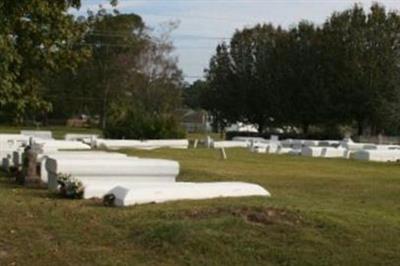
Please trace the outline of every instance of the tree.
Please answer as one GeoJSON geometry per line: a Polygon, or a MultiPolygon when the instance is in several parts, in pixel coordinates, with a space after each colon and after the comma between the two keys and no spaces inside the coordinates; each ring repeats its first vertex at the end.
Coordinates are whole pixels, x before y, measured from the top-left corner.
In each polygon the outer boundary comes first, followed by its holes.
{"type": "Polygon", "coordinates": [[[323,55],[321,46],[322,42],[322,34],[320,29],[316,27],[311,23],[303,21],[289,31],[290,37],[287,53],[287,59],[283,61],[286,66],[286,77],[281,83],[285,85],[288,98],[290,103],[287,107],[287,122],[302,128],[304,134],[307,134],[310,125],[321,125],[327,122],[327,108],[329,105],[329,94],[326,88],[324,79],[325,75],[323,67],[323,55]]]}
{"type": "MultiPolygon", "coordinates": [[[[89,30],[86,34],[84,40],[84,44],[90,47],[92,51],[92,57],[74,73],[65,73],[66,81],[62,87],[65,94],[71,96],[63,99],[64,103],[59,106],[66,106],[64,99],[71,99],[84,104],[90,114],[100,114],[102,128],[105,128],[107,113],[113,98],[123,94],[126,87],[125,79],[132,71],[135,67],[134,57],[141,53],[149,39],[144,33],[144,24],[141,18],[134,14],[109,14],[103,8],[96,14],[90,13],[87,22],[89,26],[89,30]]],[[[79,103],[75,111],[83,111],[79,103]]],[[[58,84],[53,90],[59,88],[58,84]]]]}
{"type": "Polygon", "coordinates": [[[76,100],[71,111],[75,113],[84,112],[91,114],[100,114],[101,126],[104,130],[107,126],[107,122],[115,119],[119,116],[123,117],[128,108],[131,114],[135,108],[138,114],[149,113],[154,113],[158,114],[171,112],[180,105],[181,96],[182,78],[181,72],[177,67],[176,59],[170,55],[173,45],[169,39],[170,31],[177,27],[173,23],[166,24],[160,36],[152,36],[150,31],[146,27],[140,16],[133,14],[119,14],[119,12],[107,13],[103,8],[95,14],[90,14],[88,19],[89,29],[85,37],[85,44],[92,48],[92,58],[84,64],[74,73],[68,73],[59,83],[55,83],[54,89],[60,88],[60,83],[62,84],[60,93],[67,97],[60,97],[60,109],[57,113],[65,112],[64,107],[71,97],[76,100]]]}
{"type": "Polygon", "coordinates": [[[383,129],[385,125],[400,122],[392,120],[396,117],[393,113],[398,113],[399,103],[399,70],[400,16],[395,12],[387,13],[382,5],[374,4],[371,8],[371,12],[367,15],[361,6],[356,5],[351,9],[338,13],[333,14],[324,25],[324,35],[325,51],[328,61],[326,65],[329,88],[334,106],[331,117],[345,123],[356,122],[359,136],[368,125],[373,128],[374,133],[383,129]]]}
{"type": "Polygon", "coordinates": [[[206,107],[213,112],[215,117],[220,117],[220,120],[229,123],[240,121],[247,123],[253,123],[257,125],[259,132],[263,132],[266,126],[270,126],[278,122],[283,116],[282,108],[284,91],[281,82],[285,74],[283,65],[281,64],[283,56],[285,56],[284,47],[287,37],[287,32],[279,28],[275,28],[271,25],[259,25],[253,28],[235,32],[229,47],[224,44],[218,46],[216,55],[211,59],[207,77],[209,85],[206,107]]]}
{"type": "Polygon", "coordinates": [[[193,109],[199,109],[202,107],[201,100],[201,95],[208,85],[206,81],[200,80],[196,80],[195,82],[191,84],[186,86],[183,91],[184,104],[188,107],[192,108],[193,109]]]}
{"type": "Polygon", "coordinates": [[[210,66],[206,73],[208,86],[205,87],[201,95],[201,105],[210,112],[213,118],[214,127],[222,132],[226,125],[239,119],[240,112],[239,101],[239,97],[237,97],[232,93],[234,82],[234,75],[232,62],[229,53],[227,45],[223,43],[217,46],[216,53],[210,60],[210,66]]]}
{"type": "Polygon", "coordinates": [[[115,137],[150,138],[161,138],[182,137],[183,135],[175,115],[176,111],[181,105],[181,93],[183,86],[183,79],[181,71],[177,66],[177,59],[170,54],[173,50],[173,45],[169,39],[170,33],[176,26],[174,23],[167,25],[160,37],[156,38],[151,38],[144,48],[137,54],[126,54],[121,58],[125,61],[131,59],[135,64],[135,68],[131,69],[123,78],[125,86],[124,92],[117,97],[113,98],[107,118],[108,124],[105,128],[105,132],[110,136],[115,137]],[[119,128],[124,128],[126,124],[129,129],[120,131],[119,128]]]}
{"type": "Polygon", "coordinates": [[[71,15],[66,12],[70,8],[79,8],[80,0],[56,0],[52,1],[36,0],[21,0],[19,1],[1,1],[0,8],[0,109],[9,111],[15,121],[22,121],[23,117],[31,113],[51,111],[51,103],[44,100],[43,96],[45,77],[59,72],[64,69],[71,70],[76,69],[79,63],[87,58],[90,50],[84,47],[71,49],[80,41],[86,28],[84,24],[79,22],[71,15]]]}
{"type": "Polygon", "coordinates": [[[369,128],[373,134],[385,131],[393,132],[399,128],[400,122],[400,61],[400,15],[396,12],[387,12],[383,6],[375,3],[367,14],[361,6],[355,5],[352,9],[334,13],[320,28],[304,21],[287,31],[272,25],[260,25],[235,32],[229,46],[225,44],[219,45],[215,55],[211,58],[207,78],[208,86],[202,95],[206,109],[212,112],[217,119],[226,123],[239,121],[258,125],[259,132],[263,132],[264,128],[279,126],[294,126],[303,128],[303,133],[307,134],[310,126],[328,129],[337,128],[342,125],[357,125],[358,134],[362,134],[365,128],[369,128]]]}

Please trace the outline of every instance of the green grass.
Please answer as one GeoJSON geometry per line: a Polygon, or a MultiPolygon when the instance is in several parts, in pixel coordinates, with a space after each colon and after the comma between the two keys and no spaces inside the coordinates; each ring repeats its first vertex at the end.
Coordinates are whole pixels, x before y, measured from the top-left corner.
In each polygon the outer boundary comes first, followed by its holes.
{"type": "Polygon", "coordinates": [[[164,204],[152,204],[126,208],[115,208],[103,207],[99,202],[59,199],[43,190],[18,187],[5,177],[0,180],[0,265],[7,265],[14,262],[18,265],[400,265],[400,164],[391,164],[360,162],[351,160],[317,159],[289,156],[255,154],[239,149],[227,149],[228,161],[220,160],[218,151],[205,149],[186,150],[124,151],[134,156],[175,159],[181,163],[180,181],[223,181],[238,180],[258,183],[268,189],[273,196],[269,199],[258,197],[172,202],[164,204]]]}
{"type": "Polygon", "coordinates": [[[93,134],[97,134],[101,135],[101,130],[94,128],[82,128],[74,127],[58,126],[54,126],[28,127],[24,127],[6,126],[2,125],[1,127],[0,125],[0,133],[18,133],[22,130],[45,130],[52,131],[53,135],[54,138],[59,139],[64,139],[64,135],[68,133],[72,133],[93,134]]]}

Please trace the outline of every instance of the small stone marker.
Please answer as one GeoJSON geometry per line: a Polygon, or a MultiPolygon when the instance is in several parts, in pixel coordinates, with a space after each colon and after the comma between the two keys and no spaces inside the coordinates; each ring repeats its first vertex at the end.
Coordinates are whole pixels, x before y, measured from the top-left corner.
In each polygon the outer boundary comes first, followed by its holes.
{"type": "Polygon", "coordinates": [[[211,137],[209,136],[207,136],[206,140],[206,144],[207,148],[210,148],[212,144],[212,142],[213,142],[211,137]]]}
{"type": "Polygon", "coordinates": [[[193,148],[195,148],[196,150],[198,143],[198,141],[200,140],[196,139],[194,141],[193,148]]]}

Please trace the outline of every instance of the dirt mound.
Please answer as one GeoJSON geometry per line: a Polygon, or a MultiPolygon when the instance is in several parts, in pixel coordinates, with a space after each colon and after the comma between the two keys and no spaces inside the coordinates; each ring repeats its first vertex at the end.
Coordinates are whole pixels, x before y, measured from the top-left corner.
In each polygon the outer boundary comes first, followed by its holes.
{"type": "Polygon", "coordinates": [[[191,219],[204,219],[218,217],[224,215],[231,215],[237,217],[241,217],[247,222],[255,224],[264,225],[281,224],[292,225],[303,224],[303,219],[299,213],[280,208],[268,207],[263,208],[241,208],[237,209],[233,208],[219,208],[197,209],[192,210],[185,212],[184,217],[191,219]]]}

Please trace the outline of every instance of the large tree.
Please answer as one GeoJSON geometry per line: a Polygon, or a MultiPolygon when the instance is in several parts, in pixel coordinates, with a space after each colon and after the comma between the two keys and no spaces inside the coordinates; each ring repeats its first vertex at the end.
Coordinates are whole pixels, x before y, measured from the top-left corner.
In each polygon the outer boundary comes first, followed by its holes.
{"type": "Polygon", "coordinates": [[[96,13],[89,12],[89,17],[85,20],[88,27],[81,45],[90,48],[92,56],[74,72],[65,72],[53,82],[50,83],[50,91],[54,91],[58,98],[52,99],[58,103],[55,111],[54,116],[59,116],[63,113],[70,115],[82,113],[92,114],[100,114],[102,125],[104,128],[108,109],[113,99],[124,93],[127,84],[126,79],[129,75],[134,75],[133,71],[136,69],[137,61],[135,58],[143,51],[149,42],[149,38],[144,32],[145,26],[142,20],[138,15],[132,14],[107,13],[105,9],[101,9],[96,13]]]}
{"type": "Polygon", "coordinates": [[[79,8],[80,0],[19,0],[17,1],[0,1],[0,107],[2,111],[6,110],[16,121],[20,121],[28,114],[38,112],[48,112],[51,108],[51,104],[42,97],[45,86],[45,78],[64,69],[72,70],[76,69],[79,63],[88,57],[89,51],[85,46],[78,49],[74,47],[76,43],[81,41],[86,28],[84,24],[77,21],[74,17],[66,12],[71,8],[79,8]]]}
{"type": "Polygon", "coordinates": [[[210,66],[207,72],[207,81],[208,85],[203,90],[201,94],[201,103],[202,107],[209,111],[213,117],[214,127],[222,132],[226,125],[239,120],[240,113],[239,108],[240,110],[240,98],[235,95],[233,86],[236,82],[233,63],[230,57],[228,47],[226,43],[223,43],[217,46],[216,53],[210,60],[210,66]]]}
{"type": "Polygon", "coordinates": [[[399,106],[399,77],[400,20],[400,16],[395,12],[388,12],[380,5],[374,3],[369,13],[365,13],[364,9],[357,4],[351,9],[338,13],[334,13],[324,25],[324,38],[325,52],[328,61],[324,64],[327,70],[326,76],[327,80],[326,84],[329,88],[332,98],[331,118],[346,123],[357,122],[358,134],[362,134],[366,126],[371,127],[374,134],[389,125],[398,124],[399,120],[396,116],[399,106]]]}
{"type": "Polygon", "coordinates": [[[281,81],[287,93],[289,104],[286,105],[286,110],[287,122],[300,127],[303,129],[303,133],[307,134],[310,125],[323,124],[327,122],[327,109],[329,105],[329,94],[326,88],[324,79],[325,75],[323,67],[322,36],[321,30],[310,22],[303,21],[289,31],[290,37],[286,59],[282,58],[281,64],[285,64],[285,78],[281,81]]]}
{"type": "Polygon", "coordinates": [[[285,69],[282,58],[286,56],[287,32],[280,28],[276,28],[271,25],[259,25],[253,28],[237,31],[234,35],[229,46],[223,44],[217,48],[217,53],[211,60],[210,67],[208,73],[209,90],[212,95],[207,102],[208,106],[217,117],[223,117],[227,123],[239,121],[257,124],[260,133],[268,126],[274,125],[277,121],[283,117],[283,104],[284,94],[283,87],[281,82],[285,74],[285,69]]]}
{"type": "Polygon", "coordinates": [[[173,46],[169,38],[169,32],[176,26],[172,24],[167,24],[161,36],[155,37],[145,25],[140,16],[133,14],[108,13],[103,9],[96,13],[92,13],[88,18],[89,29],[85,37],[85,44],[92,48],[92,58],[85,63],[74,73],[67,73],[55,83],[52,90],[58,90],[58,94],[66,97],[58,97],[60,107],[54,115],[59,115],[65,111],[64,106],[69,106],[68,114],[88,113],[92,115],[99,114],[102,128],[106,128],[108,120],[112,121],[124,117],[127,109],[136,109],[138,113],[164,113],[171,112],[180,105],[180,89],[182,85],[182,77],[181,72],[177,67],[176,59],[170,56],[173,46]]]}

